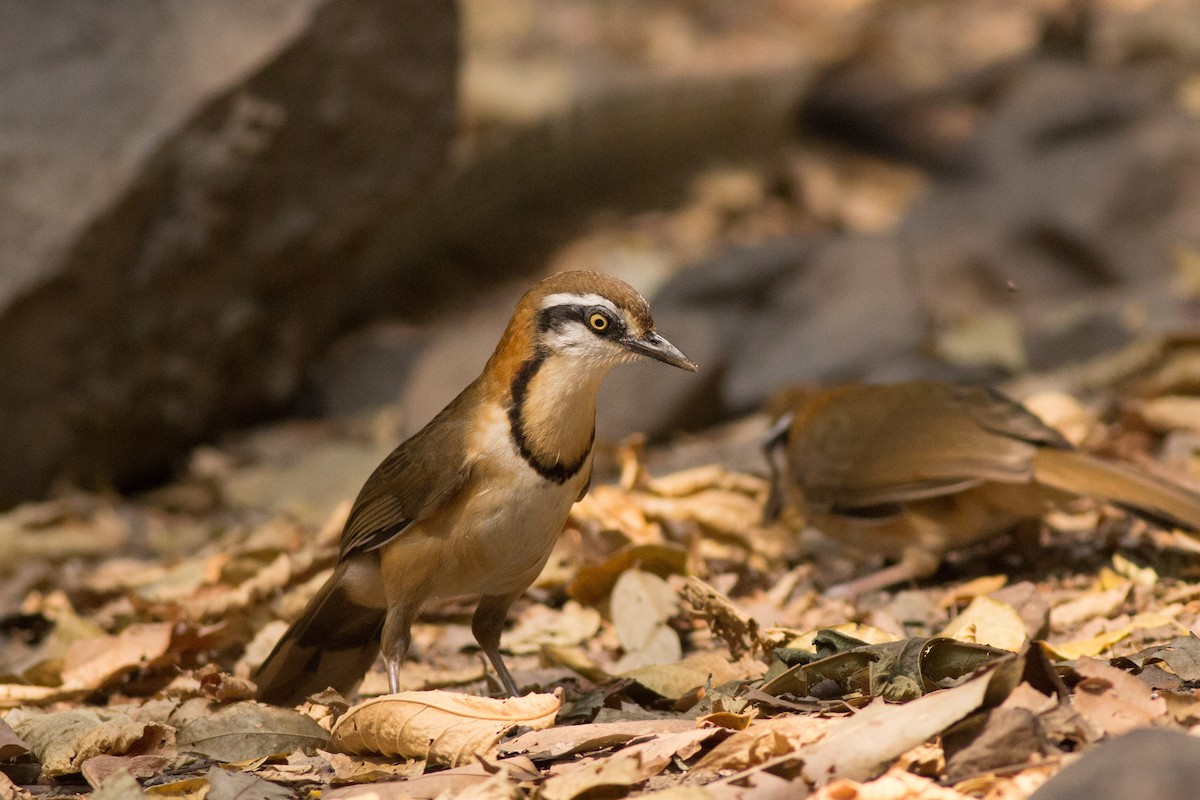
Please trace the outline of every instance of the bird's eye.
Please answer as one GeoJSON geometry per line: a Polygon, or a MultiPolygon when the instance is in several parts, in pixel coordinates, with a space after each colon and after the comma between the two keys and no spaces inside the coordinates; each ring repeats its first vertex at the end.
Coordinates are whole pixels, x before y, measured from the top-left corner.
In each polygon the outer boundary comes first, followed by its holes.
{"type": "Polygon", "coordinates": [[[595,331],[602,332],[609,328],[610,323],[607,317],[598,312],[594,312],[589,316],[588,321],[589,326],[595,331]]]}

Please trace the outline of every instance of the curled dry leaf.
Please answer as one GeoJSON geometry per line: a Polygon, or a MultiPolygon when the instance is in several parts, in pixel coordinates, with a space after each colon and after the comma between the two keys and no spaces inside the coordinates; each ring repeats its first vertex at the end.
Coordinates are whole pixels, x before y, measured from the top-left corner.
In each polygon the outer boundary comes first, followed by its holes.
{"type": "Polygon", "coordinates": [[[552,726],[561,703],[557,695],[535,694],[501,700],[439,691],[405,692],[373,699],[352,708],[334,726],[331,744],[336,749],[355,754],[378,754],[411,758],[425,758],[432,764],[455,766],[469,763],[475,756],[492,750],[504,733],[518,726],[540,729],[552,726]]]}
{"type": "Polygon", "coordinates": [[[940,786],[928,779],[897,768],[893,768],[877,779],[864,783],[841,779],[826,785],[810,796],[809,800],[845,800],[849,798],[856,800],[903,800],[907,798],[919,798],[919,800],[969,800],[969,796],[952,789],[940,786]]]}
{"type": "Polygon", "coordinates": [[[30,751],[29,745],[17,735],[4,719],[0,719],[0,762],[9,761],[30,751]]]}
{"type": "Polygon", "coordinates": [[[693,608],[695,615],[706,621],[712,629],[714,634],[726,643],[734,657],[750,652],[757,646],[762,646],[757,621],[739,609],[723,594],[700,579],[690,576],[684,579],[681,589],[682,598],[693,608]]]}

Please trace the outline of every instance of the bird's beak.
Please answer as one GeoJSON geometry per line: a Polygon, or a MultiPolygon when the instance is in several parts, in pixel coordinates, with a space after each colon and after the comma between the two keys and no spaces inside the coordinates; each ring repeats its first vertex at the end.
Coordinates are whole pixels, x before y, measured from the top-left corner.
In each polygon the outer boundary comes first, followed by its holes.
{"type": "Polygon", "coordinates": [[[629,336],[621,340],[626,349],[637,354],[644,355],[670,365],[689,371],[695,372],[699,368],[693,361],[668,341],[653,330],[640,337],[629,336]]]}

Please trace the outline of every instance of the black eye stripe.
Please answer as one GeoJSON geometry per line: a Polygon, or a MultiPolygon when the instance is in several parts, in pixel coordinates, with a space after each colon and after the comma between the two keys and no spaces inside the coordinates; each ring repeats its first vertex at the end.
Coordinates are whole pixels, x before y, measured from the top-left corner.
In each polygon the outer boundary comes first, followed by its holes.
{"type": "Polygon", "coordinates": [[[608,308],[593,306],[585,306],[577,304],[561,304],[542,309],[538,312],[537,321],[538,332],[542,333],[570,322],[582,322],[592,333],[609,335],[623,326],[623,321],[608,308]],[[591,324],[591,320],[594,315],[599,315],[608,323],[602,328],[596,328],[591,324]]]}

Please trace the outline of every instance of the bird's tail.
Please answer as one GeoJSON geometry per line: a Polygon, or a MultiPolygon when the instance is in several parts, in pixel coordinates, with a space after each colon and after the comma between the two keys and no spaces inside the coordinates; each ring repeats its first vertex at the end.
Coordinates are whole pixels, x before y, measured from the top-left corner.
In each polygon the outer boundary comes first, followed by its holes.
{"type": "Polygon", "coordinates": [[[259,699],[264,702],[287,706],[299,705],[310,695],[330,687],[347,696],[356,688],[378,655],[380,634],[385,614],[383,609],[364,606],[351,600],[345,582],[348,564],[343,562],[335,571],[280,640],[255,675],[259,699]]]}
{"type": "Polygon", "coordinates": [[[1200,533],[1200,493],[1145,472],[1127,464],[1105,461],[1077,451],[1040,448],[1033,458],[1034,475],[1038,482],[1054,488],[1107,501],[1166,527],[1178,527],[1200,533]]]}

